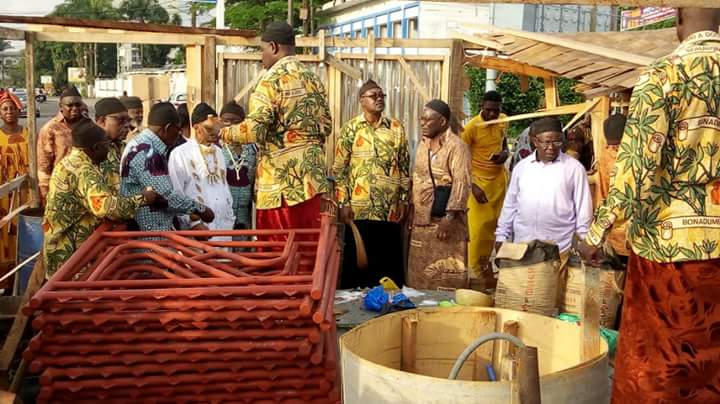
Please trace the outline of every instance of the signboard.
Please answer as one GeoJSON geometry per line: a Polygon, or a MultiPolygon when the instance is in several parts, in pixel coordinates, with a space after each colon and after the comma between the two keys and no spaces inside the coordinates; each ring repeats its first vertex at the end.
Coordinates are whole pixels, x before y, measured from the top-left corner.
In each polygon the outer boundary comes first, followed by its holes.
{"type": "Polygon", "coordinates": [[[45,85],[50,84],[50,86],[53,82],[53,79],[51,75],[42,75],[41,74],[40,79],[41,84],[45,85]]]}
{"type": "Polygon", "coordinates": [[[621,24],[621,31],[630,30],[634,29],[673,18],[676,16],[676,9],[671,7],[641,7],[630,10],[622,11],[621,24]]]}
{"type": "Polygon", "coordinates": [[[72,84],[81,84],[85,83],[86,79],[86,72],[85,68],[75,67],[68,67],[68,82],[72,84]]]}

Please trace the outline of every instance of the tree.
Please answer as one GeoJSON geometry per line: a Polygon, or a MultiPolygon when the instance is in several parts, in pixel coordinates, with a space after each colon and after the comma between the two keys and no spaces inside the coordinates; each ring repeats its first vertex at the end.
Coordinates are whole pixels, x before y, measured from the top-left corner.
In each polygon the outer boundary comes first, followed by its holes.
{"type": "MultiPolygon", "coordinates": [[[[142,23],[167,24],[177,20],[176,16],[172,21],[168,11],[160,5],[158,0],[124,0],[118,9],[118,11],[124,20],[142,23]]],[[[169,45],[140,45],[140,51],[143,66],[152,67],[161,67],[167,64],[168,60],[168,54],[173,47],[169,45]]]]}
{"type": "MultiPolygon", "coordinates": [[[[544,86],[541,79],[529,78],[529,89],[524,94],[520,89],[519,79],[513,74],[502,74],[497,85],[497,90],[503,97],[503,112],[509,115],[515,115],[534,112],[542,107],[544,99],[544,86]]],[[[467,67],[466,72],[470,79],[470,87],[466,94],[470,103],[472,115],[478,114],[480,110],[483,96],[485,92],[485,70],[473,67],[467,67]]],[[[574,90],[575,80],[560,78],[558,82],[558,91],[561,104],[571,104],[582,102],[583,96],[574,90]]],[[[532,122],[528,120],[510,122],[509,130],[510,137],[515,137],[532,122]]],[[[560,119],[568,120],[567,116],[560,119]]]]}
{"type": "MultiPolygon", "coordinates": [[[[227,25],[232,28],[243,29],[252,29],[260,31],[269,23],[275,21],[286,21],[287,17],[287,1],[281,0],[261,1],[263,0],[230,0],[226,2],[226,11],[225,16],[227,25]]],[[[293,16],[294,17],[293,26],[297,28],[300,24],[299,14],[300,0],[293,2],[294,9],[293,16]]]]}

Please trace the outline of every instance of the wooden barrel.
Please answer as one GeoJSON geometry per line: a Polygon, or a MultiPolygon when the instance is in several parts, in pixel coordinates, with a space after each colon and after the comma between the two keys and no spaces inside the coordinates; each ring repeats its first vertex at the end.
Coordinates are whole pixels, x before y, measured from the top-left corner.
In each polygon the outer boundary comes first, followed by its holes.
{"type": "Polygon", "coordinates": [[[476,338],[496,331],[514,333],[527,345],[537,347],[538,351],[543,403],[603,404],[609,402],[610,390],[608,367],[607,346],[603,341],[597,356],[584,360],[582,326],[534,314],[494,308],[458,307],[410,310],[388,315],[370,321],[350,331],[340,338],[343,396],[343,404],[387,403],[471,403],[502,404],[519,403],[518,386],[513,376],[506,374],[505,380],[489,382],[485,365],[492,364],[499,378],[503,369],[512,369],[508,352],[514,349],[505,341],[489,342],[480,347],[465,363],[456,381],[447,379],[453,364],[462,351],[476,338]]]}

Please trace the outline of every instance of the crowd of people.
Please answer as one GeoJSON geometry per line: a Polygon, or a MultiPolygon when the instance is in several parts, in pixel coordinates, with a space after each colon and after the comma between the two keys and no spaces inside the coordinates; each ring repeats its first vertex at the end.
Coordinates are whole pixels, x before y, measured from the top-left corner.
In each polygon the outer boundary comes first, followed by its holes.
{"type": "MultiPolygon", "coordinates": [[[[250,229],[253,202],[258,229],[316,228],[320,226],[321,200],[334,190],[339,222],[354,222],[365,242],[369,267],[358,269],[352,232],[347,232],[340,284],[342,288],[375,286],[383,276],[419,289],[466,288],[471,277],[480,279],[485,290],[493,287],[494,276],[490,258],[502,242],[552,241],[566,261],[573,245],[588,263],[599,263],[605,242],[629,265],[613,396],[620,402],[656,400],[666,402],[717,402],[720,349],[715,333],[720,317],[720,302],[715,287],[720,285],[720,170],[720,42],[718,10],[679,9],[678,19],[679,48],[649,67],[633,91],[628,116],[617,114],[607,117],[604,127],[607,146],[596,165],[598,173],[593,196],[587,174],[593,159],[581,129],[566,133],[557,117],[539,118],[522,134],[514,157],[508,149],[501,95],[493,91],[485,94],[479,115],[459,129],[448,104],[438,99],[427,102],[420,117],[422,139],[412,158],[403,122],[386,114],[386,93],[374,80],[363,83],[357,94],[362,113],[344,124],[337,136],[332,166],[326,162],[325,143],[331,133],[332,119],[322,80],[295,57],[293,28],[284,23],[271,23],[262,34],[262,64],[266,70],[249,98],[248,113],[233,100],[218,113],[207,103],[176,108],[168,102],[152,105],[144,128],[142,101],[134,97],[101,99],[96,103],[93,123],[78,91],[71,87],[61,94],[59,114],[40,130],[37,147],[40,196],[45,207],[44,254],[47,277],[51,276],[105,219],[122,220],[143,231],[250,229]],[[406,257],[403,242],[404,223],[410,230],[406,257]]],[[[27,172],[27,130],[18,124],[19,100],[7,91],[0,96],[1,183],[27,172]]]]}

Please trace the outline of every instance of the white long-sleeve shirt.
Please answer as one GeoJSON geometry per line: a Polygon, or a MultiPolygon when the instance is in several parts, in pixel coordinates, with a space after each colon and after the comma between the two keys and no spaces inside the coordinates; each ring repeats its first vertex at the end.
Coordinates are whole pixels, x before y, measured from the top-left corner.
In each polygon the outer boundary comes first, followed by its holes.
{"type": "Polygon", "coordinates": [[[528,242],[534,240],[552,241],[558,245],[561,252],[570,248],[574,233],[584,240],[593,216],[591,195],[586,171],[581,163],[561,152],[557,159],[549,164],[537,160],[537,152],[520,161],[513,170],[510,184],[496,230],[496,241],[528,242]]]}
{"type": "MultiPolygon", "coordinates": [[[[234,215],[232,205],[232,197],[226,176],[226,163],[221,149],[217,145],[207,146],[201,146],[193,138],[172,150],[168,163],[169,173],[175,192],[211,208],[215,215],[215,220],[207,225],[212,230],[232,230],[234,225],[234,215]]],[[[180,219],[183,225],[189,227],[190,223],[189,216],[181,216],[180,219]]]]}

